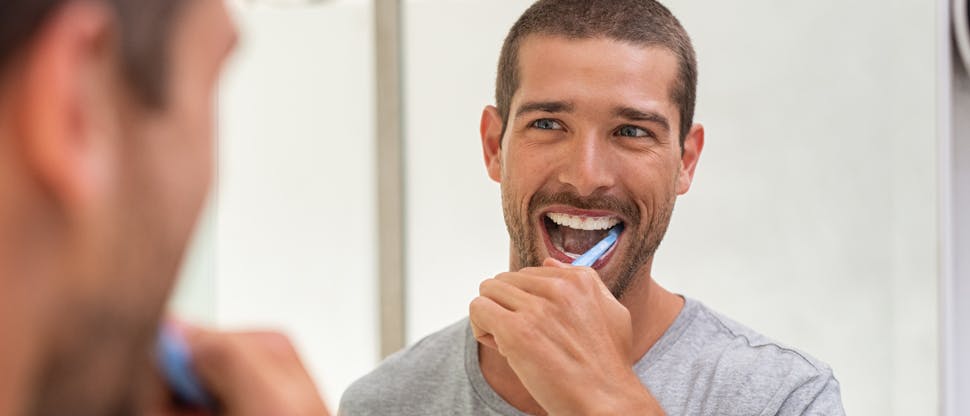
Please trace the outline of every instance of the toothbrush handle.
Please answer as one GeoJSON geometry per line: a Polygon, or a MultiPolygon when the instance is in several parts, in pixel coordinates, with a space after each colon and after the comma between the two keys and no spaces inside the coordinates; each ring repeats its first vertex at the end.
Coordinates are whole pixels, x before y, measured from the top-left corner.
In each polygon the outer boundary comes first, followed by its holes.
{"type": "Polygon", "coordinates": [[[574,260],[571,264],[577,266],[590,267],[615,244],[623,228],[623,225],[618,225],[611,229],[607,236],[579,257],[574,260]]]}
{"type": "Polygon", "coordinates": [[[213,409],[213,401],[200,382],[192,367],[192,356],[184,339],[179,331],[170,324],[163,324],[159,332],[156,346],[157,362],[162,374],[178,400],[190,406],[207,409],[213,409]]]}

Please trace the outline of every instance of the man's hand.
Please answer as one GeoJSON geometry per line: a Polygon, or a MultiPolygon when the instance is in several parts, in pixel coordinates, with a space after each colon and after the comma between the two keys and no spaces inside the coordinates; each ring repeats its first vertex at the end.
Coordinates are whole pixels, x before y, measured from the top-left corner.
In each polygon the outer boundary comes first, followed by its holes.
{"type": "MultiPolygon", "coordinates": [[[[246,332],[232,333],[211,331],[184,325],[179,326],[192,353],[195,370],[202,383],[220,404],[219,414],[234,416],[263,415],[292,415],[307,416],[330,415],[320,396],[317,389],[289,339],[281,334],[273,332],[246,332]]],[[[169,402],[165,404],[164,409],[145,412],[151,414],[205,414],[198,412],[177,411],[169,402]]]]}
{"type": "Polygon", "coordinates": [[[614,298],[593,269],[568,265],[548,258],[541,267],[526,268],[516,272],[503,273],[482,283],[479,296],[470,304],[470,319],[476,339],[486,346],[497,350],[507,361],[522,383],[537,402],[551,415],[584,414],[663,414],[659,405],[633,372],[632,366],[638,357],[633,357],[631,317],[628,310],[614,298]]]}

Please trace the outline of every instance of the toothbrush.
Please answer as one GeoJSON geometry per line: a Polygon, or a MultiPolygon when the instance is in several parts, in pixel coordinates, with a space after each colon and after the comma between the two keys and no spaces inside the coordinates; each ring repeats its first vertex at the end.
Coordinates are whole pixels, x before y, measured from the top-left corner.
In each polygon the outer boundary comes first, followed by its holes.
{"type": "Polygon", "coordinates": [[[623,229],[623,224],[618,224],[609,231],[608,235],[579,257],[574,260],[571,264],[575,266],[581,266],[590,267],[608,251],[616,242],[623,229]]]}
{"type": "Polygon", "coordinates": [[[209,409],[214,409],[214,402],[204,389],[192,367],[192,356],[184,339],[179,331],[170,324],[163,324],[159,332],[156,346],[157,362],[164,377],[179,403],[198,408],[209,409]]]}

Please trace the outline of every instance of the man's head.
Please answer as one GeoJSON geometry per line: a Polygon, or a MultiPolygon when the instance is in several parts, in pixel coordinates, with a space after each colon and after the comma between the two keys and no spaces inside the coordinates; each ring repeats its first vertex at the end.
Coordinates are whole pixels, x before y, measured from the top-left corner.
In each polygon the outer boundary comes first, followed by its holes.
{"type": "Polygon", "coordinates": [[[618,298],[648,269],[669,222],[676,196],[688,190],[704,139],[703,127],[693,124],[697,66],[689,38],[677,20],[665,7],[652,0],[541,0],[528,9],[510,30],[500,56],[496,89],[497,106],[484,109],[481,128],[485,158],[490,176],[502,185],[503,206],[512,244],[512,268],[538,266],[545,256],[567,262],[599,241],[611,227],[623,222],[625,229],[615,247],[593,266],[618,298]]]}
{"type": "Polygon", "coordinates": [[[496,104],[503,121],[507,123],[512,98],[519,86],[519,51],[524,40],[531,35],[557,36],[575,40],[602,37],[647,47],[651,46],[667,49],[677,57],[677,73],[675,83],[670,90],[671,98],[676,104],[680,114],[679,137],[682,142],[692,126],[697,84],[697,66],[695,54],[689,36],[677,20],[666,7],[655,1],[630,0],[600,1],[569,0],[565,1],[543,0],[536,3],[526,11],[514,25],[505,39],[499,60],[496,84],[496,104]]]}
{"type": "Polygon", "coordinates": [[[236,34],[221,0],[6,0],[0,3],[0,227],[0,293],[0,303],[21,303],[38,314],[29,316],[37,343],[38,368],[31,373],[28,414],[105,414],[124,411],[138,364],[144,360],[184,250],[209,187],[212,155],[212,99],[222,62],[234,43],[236,34]]]}

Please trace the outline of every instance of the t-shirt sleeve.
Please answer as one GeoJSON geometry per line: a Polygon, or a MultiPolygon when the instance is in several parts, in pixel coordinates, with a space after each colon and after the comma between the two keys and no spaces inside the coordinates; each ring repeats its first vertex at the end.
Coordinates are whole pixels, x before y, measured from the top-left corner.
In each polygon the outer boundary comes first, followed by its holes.
{"type": "Polygon", "coordinates": [[[792,392],[779,409],[776,415],[785,416],[844,416],[845,412],[842,403],[839,383],[830,371],[811,379],[792,392]]]}

